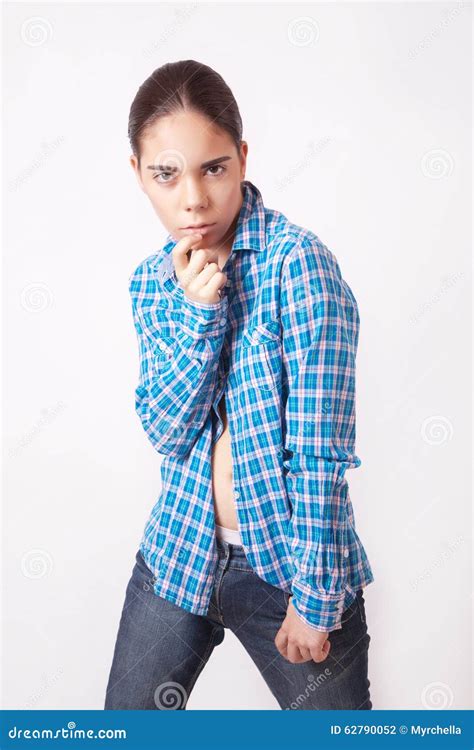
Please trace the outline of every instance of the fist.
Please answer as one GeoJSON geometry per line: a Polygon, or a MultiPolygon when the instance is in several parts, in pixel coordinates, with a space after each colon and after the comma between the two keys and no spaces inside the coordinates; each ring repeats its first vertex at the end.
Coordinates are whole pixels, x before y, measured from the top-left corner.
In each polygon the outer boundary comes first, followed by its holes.
{"type": "Polygon", "coordinates": [[[306,625],[296,613],[290,598],[286,616],[274,640],[276,646],[281,655],[291,663],[297,664],[312,660],[319,663],[325,660],[329,653],[331,645],[328,638],[329,633],[316,630],[306,625]]]}
{"type": "Polygon", "coordinates": [[[227,282],[227,275],[221,271],[217,262],[217,252],[198,247],[203,236],[197,233],[182,238],[175,246],[172,252],[172,257],[176,276],[187,298],[193,301],[206,304],[213,304],[220,301],[220,291],[227,282]]]}

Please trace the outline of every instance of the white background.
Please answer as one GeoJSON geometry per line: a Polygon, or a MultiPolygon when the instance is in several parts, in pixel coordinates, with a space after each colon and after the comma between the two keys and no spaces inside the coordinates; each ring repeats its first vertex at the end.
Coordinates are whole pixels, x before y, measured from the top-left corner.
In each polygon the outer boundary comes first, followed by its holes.
{"type": "MultiPolygon", "coordinates": [[[[283,211],[292,222],[311,228],[334,253],[359,305],[361,320],[357,378],[357,451],[363,466],[347,475],[358,530],[376,577],[365,593],[370,642],[369,671],[373,709],[470,708],[470,410],[470,10],[467,3],[290,4],[272,5],[8,4],[4,9],[5,28],[4,255],[4,416],[3,709],[102,709],[123,599],[145,522],[159,492],[159,456],[148,442],[133,408],[138,374],[138,352],[128,293],[128,276],[143,258],[160,249],[166,235],[128,165],[127,114],[139,85],[163,63],[190,58],[209,64],[223,76],[238,100],[249,150],[247,176],[260,189],[266,206],[283,211]]],[[[228,630],[190,695],[188,709],[278,709],[277,703],[238,640],[228,630]]]]}

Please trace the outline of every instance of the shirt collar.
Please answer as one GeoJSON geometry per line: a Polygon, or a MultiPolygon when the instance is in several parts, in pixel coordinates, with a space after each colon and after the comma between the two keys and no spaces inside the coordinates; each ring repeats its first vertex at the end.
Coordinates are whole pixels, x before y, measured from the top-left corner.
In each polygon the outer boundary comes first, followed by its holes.
{"type": "Polygon", "coordinates": [[[262,197],[260,192],[256,186],[248,180],[244,180],[241,184],[243,196],[243,202],[239,214],[232,250],[249,249],[260,251],[264,250],[266,246],[265,221],[265,210],[262,197]]]}
{"type": "MultiPolygon", "coordinates": [[[[243,180],[241,184],[243,199],[237,222],[232,251],[246,249],[258,251],[263,251],[266,246],[265,219],[265,209],[261,193],[255,185],[248,180],[243,180]]],[[[174,267],[172,262],[171,251],[177,242],[172,236],[168,234],[163,250],[158,256],[156,264],[161,261],[160,270],[164,280],[172,275],[174,267]]]]}

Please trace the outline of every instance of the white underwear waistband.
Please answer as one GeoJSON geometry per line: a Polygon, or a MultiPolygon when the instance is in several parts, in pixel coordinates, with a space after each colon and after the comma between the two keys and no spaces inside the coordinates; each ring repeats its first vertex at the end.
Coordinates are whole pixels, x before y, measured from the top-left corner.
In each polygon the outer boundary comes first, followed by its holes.
{"type": "Polygon", "coordinates": [[[242,545],[242,540],[238,529],[235,530],[215,524],[216,536],[222,540],[235,545],[242,545]]]}

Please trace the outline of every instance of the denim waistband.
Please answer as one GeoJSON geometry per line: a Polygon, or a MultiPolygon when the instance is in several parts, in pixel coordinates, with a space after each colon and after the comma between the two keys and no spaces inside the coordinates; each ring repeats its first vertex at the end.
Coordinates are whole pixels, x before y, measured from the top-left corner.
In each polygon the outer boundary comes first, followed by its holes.
{"type": "Polygon", "coordinates": [[[242,545],[237,545],[226,541],[216,536],[216,544],[218,555],[221,558],[228,557],[228,559],[234,559],[242,561],[246,561],[245,551],[242,545]]]}

